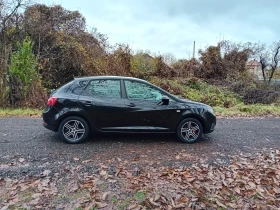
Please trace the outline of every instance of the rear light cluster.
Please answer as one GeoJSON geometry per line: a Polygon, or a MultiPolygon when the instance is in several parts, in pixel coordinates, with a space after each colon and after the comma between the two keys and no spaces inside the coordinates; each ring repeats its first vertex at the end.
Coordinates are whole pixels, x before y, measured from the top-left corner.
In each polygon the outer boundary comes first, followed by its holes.
{"type": "Polygon", "coordinates": [[[50,97],[48,100],[47,105],[50,106],[54,106],[57,101],[57,98],[55,97],[50,97]]]}

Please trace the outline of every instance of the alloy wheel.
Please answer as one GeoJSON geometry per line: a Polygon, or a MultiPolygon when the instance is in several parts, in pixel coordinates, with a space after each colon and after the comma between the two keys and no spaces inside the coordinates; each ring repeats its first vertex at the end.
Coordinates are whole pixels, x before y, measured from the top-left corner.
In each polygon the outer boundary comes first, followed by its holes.
{"type": "Polygon", "coordinates": [[[73,142],[78,141],[83,138],[84,135],[86,131],[85,127],[82,122],[81,122],[77,120],[68,120],[63,126],[62,132],[64,137],[68,140],[73,142]]]}
{"type": "Polygon", "coordinates": [[[181,135],[186,141],[190,141],[194,140],[198,138],[200,133],[200,129],[199,125],[196,122],[190,121],[186,122],[181,128],[181,135]]]}

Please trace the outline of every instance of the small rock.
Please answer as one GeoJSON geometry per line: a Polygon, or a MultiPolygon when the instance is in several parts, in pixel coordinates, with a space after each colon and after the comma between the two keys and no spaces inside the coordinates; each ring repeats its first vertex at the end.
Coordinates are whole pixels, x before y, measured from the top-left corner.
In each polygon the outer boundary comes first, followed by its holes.
{"type": "Polygon", "coordinates": [[[47,176],[52,172],[49,170],[45,170],[44,172],[43,170],[43,175],[46,176],[47,176]]]}
{"type": "Polygon", "coordinates": [[[105,182],[100,180],[96,180],[93,182],[97,185],[101,185],[105,182]]]}

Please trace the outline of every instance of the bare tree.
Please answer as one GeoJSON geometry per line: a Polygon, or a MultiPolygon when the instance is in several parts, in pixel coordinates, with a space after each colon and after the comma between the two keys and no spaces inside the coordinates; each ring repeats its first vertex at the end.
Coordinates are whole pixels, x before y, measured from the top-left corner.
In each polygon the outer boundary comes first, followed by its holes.
{"type": "Polygon", "coordinates": [[[270,64],[269,63],[269,52],[265,43],[256,43],[254,49],[253,47],[253,51],[252,58],[257,59],[258,59],[261,65],[262,74],[264,79],[264,81],[265,83],[267,79],[265,71],[270,64]]]}
{"type": "Polygon", "coordinates": [[[271,69],[271,73],[269,79],[269,83],[270,83],[272,79],[276,69],[277,69],[279,61],[280,61],[280,41],[273,43],[271,51],[272,51],[272,58],[271,69]]]}

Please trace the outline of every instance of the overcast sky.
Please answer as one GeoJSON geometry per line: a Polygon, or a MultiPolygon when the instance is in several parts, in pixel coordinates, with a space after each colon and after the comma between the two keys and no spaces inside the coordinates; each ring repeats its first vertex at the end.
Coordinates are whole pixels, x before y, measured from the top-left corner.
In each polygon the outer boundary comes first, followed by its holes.
{"type": "Polygon", "coordinates": [[[280,39],[280,0],[179,0],[37,0],[39,2],[51,5],[55,3],[60,4],[67,9],[72,10],[79,10],[85,17],[89,28],[97,28],[99,32],[108,35],[110,44],[121,43],[128,43],[134,49],[149,50],[155,53],[172,53],[178,58],[189,58],[192,52],[193,45],[193,41],[196,41],[196,48],[204,48],[209,45],[217,43],[220,39],[224,38],[229,40],[246,42],[247,41],[256,42],[260,41],[270,43],[280,39]]]}

